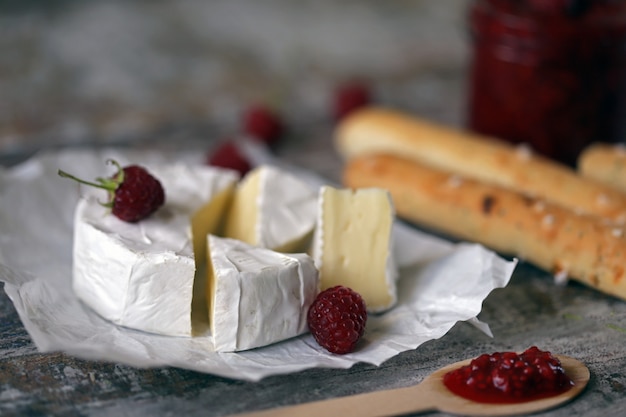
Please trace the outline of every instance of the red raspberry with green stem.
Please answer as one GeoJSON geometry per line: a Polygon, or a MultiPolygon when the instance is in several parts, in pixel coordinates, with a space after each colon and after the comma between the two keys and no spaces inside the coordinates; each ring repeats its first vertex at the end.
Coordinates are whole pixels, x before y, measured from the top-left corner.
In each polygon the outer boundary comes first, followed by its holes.
{"type": "Polygon", "coordinates": [[[62,177],[71,179],[80,183],[106,190],[109,196],[108,201],[102,205],[111,209],[113,215],[126,222],[137,222],[149,216],[165,203],[165,193],[160,181],[153,176],[143,167],[136,165],[130,165],[122,168],[119,163],[113,160],[107,162],[116,166],[118,170],[114,175],[108,178],[97,178],[95,183],[80,179],[61,170],[57,173],[62,177]]]}

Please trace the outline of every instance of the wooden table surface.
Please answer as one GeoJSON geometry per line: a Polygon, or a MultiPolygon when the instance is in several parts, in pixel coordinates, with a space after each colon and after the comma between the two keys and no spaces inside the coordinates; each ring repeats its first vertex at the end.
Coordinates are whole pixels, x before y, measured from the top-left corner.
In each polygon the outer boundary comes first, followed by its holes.
{"type": "Polygon", "coordinates": [[[38,354],[6,294],[0,296],[0,415],[47,416],[120,416],[153,415],[223,416],[233,413],[267,408],[414,384],[443,365],[487,352],[506,350],[522,350],[532,345],[580,359],[588,365],[592,380],[580,397],[565,406],[538,414],[548,416],[621,416],[626,412],[626,304],[574,283],[556,287],[551,276],[523,262],[516,270],[509,286],[495,291],[487,299],[479,318],[490,324],[494,337],[490,338],[466,323],[458,323],[446,336],[394,357],[378,367],[359,364],[347,370],[314,369],[288,375],[267,377],[259,382],[243,382],[175,368],[140,369],[116,364],[81,360],[59,353],[38,354]]]}
{"type": "MultiPolygon", "coordinates": [[[[249,99],[274,97],[292,127],[288,142],[277,151],[281,158],[337,181],[342,165],[332,148],[332,124],[325,109],[332,83],[361,68],[382,102],[450,125],[463,123],[464,50],[459,23],[463,12],[438,2],[401,2],[385,10],[375,1],[308,4],[301,10],[285,0],[267,1],[267,9],[242,0],[202,2],[186,0],[177,3],[104,1],[69,7],[70,2],[24,2],[9,11],[0,6],[0,49],[0,164],[11,165],[38,148],[83,145],[88,142],[100,145],[148,138],[162,143],[184,137],[198,143],[198,137],[222,135],[234,126],[234,115],[249,99]],[[251,7],[260,23],[258,30],[232,30],[219,22],[251,7]],[[283,44],[266,46],[260,58],[245,49],[246,42],[278,36],[283,44]],[[310,14],[327,23],[308,27],[301,16],[310,14]],[[194,15],[211,22],[212,27],[194,26],[194,15]],[[230,39],[240,47],[237,55],[223,46],[230,39]],[[387,42],[394,43],[395,51],[376,50],[387,42]],[[293,22],[282,26],[287,32],[276,32],[276,22],[293,22]],[[301,49],[309,46],[311,53],[301,60],[301,49]],[[256,58],[262,61],[254,72],[250,68],[256,58]],[[170,54],[153,54],[157,46],[170,54]],[[333,46],[329,39],[340,39],[343,43],[333,46]],[[109,41],[101,44],[95,40],[104,37],[109,41]],[[207,55],[224,58],[213,62],[207,55]],[[282,39],[299,28],[291,39],[282,39]]],[[[532,345],[583,360],[591,371],[591,383],[578,399],[562,407],[538,414],[544,416],[626,416],[626,303],[577,284],[556,285],[551,275],[523,262],[517,267],[510,285],[489,295],[479,318],[489,324],[495,337],[491,338],[465,323],[458,323],[446,336],[394,357],[378,367],[361,363],[348,370],[313,369],[288,375],[267,377],[259,382],[243,382],[175,368],[141,369],[116,364],[81,360],[61,353],[38,353],[7,295],[0,291],[0,416],[217,416],[415,384],[440,366],[487,352],[524,349],[532,345]]]]}

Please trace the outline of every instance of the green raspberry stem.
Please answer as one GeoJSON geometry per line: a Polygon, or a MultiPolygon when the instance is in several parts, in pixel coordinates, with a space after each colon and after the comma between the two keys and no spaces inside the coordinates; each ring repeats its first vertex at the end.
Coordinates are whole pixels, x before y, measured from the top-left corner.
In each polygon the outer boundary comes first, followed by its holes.
{"type": "Polygon", "coordinates": [[[99,188],[104,189],[108,191],[113,191],[117,188],[117,184],[113,181],[108,180],[108,181],[101,178],[96,179],[99,182],[92,182],[81,179],[74,176],[66,172],[59,169],[58,171],[58,175],[64,178],[68,178],[83,184],[99,188]]]}
{"type": "Polygon", "coordinates": [[[106,162],[116,166],[118,170],[116,174],[111,178],[101,178],[103,177],[96,178],[96,182],[87,181],[74,176],[60,169],[58,171],[58,175],[64,178],[68,178],[78,182],[79,183],[87,185],[106,190],[112,193],[120,186],[124,180],[124,171],[117,161],[113,160],[109,160],[106,162]]]}
{"type": "Polygon", "coordinates": [[[84,180],[67,173],[67,172],[60,170],[58,171],[59,176],[64,178],[68,178],[82,184],[89,185],[93,187],[101,188],[108,191],[114,191],[118,187],[111,181],[105,181],[101,178],[96,179],[100,182],[93,182],[84,180]]]}

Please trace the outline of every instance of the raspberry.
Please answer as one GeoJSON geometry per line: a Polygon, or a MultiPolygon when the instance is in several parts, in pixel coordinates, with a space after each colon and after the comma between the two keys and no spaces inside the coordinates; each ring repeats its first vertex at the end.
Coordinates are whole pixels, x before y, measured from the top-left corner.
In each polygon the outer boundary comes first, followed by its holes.
{"type": "Polygon", "coordinates": [[[339,86],[335,92],[334,97],[333,109],[335,120],[338,121],[347,116],[354,111],[371,103],[371,99],[370,92],[365,83],[355,81],[339,86]]]}
{"type": "Polygon", "coordinates": [[[254,105],[246,110],[244,114],[242,123],[244,132],[251,136],[252,138],[268,145],[273,145],[279,140],[283,133],[283,124],[279,116],[267,107],[260,105],[254,105]]]}
{"type": "Polygon", "coordinates": [[[318,344],[332,353],[345,354],[353,351],[364,332],[367,319],[367,314],[365,302],[360,295],[351,289],[343,286],[336,286],[320,292],[309,309],[307,318],[310,331],[318,344]]]}
{"type": "Polygon", "coordinates": [[[244,175],[251,169],[251,165],[238,148],[236,143],[232,141],[225,141],[207,156],[207,164],[213,166],[231,169],[238,171],[242,177],[244,175]]]}
{"type": "Polygon", "coordinates": [[[114,164],[119,169],[111,178],[98,178],[96,183],[81,180],[61,170],[57,171],[60,176],[72,179],[84,184],[104,189],[109,192],[109,202],[102,204],[111,208],[113,215],[126,222],[137,222],[147,217],[165,203],[165,192],[160,182],[143,167],[136,165],[131,165],[123,168],[115,161],[111,160],[107,162],[114,164]]]}
{"type": "Polygon", "coordinates": [[[136,222],[147,217],[159,208],[165,202],[165,194],[161,183],[144,168],[137,165],[132,165],[123,168],[123,174],[117,187],[114,192],[114,196],[112,204],[112,214],[125,221],[130,222],[136,222]]]}

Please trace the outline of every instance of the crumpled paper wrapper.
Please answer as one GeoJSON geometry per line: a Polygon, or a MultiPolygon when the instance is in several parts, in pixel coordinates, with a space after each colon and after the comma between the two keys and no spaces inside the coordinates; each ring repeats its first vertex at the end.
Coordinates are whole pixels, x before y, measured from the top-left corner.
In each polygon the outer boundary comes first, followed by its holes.
{"type": "MultiPolygon", "coordinates": [[[[320,348],[309,334],[258,349],[236,353],[215,353],[210,336],[183,338],[161,336],[119,327],[101,318],[76,298],[71,289],[73,212],[81,191],[78,185],[56,175],[59,168],[89,180],[107,174],[111,170],[103,163],[110,157],[122,163],[152,163],[184,160],[190,163],[202,163],[198,152],[165,153],[106,149],[101,150],[70,150],[41,154],[13,168],[0,171],[0,278],[24,325],[40,352],[61,351],[80,358],[116,362],[139,367],[173,366],[236,379],[255,381],[267,376],[294,372],[314,367],[348,368],[360,361],[376,365],[404,351],[414,349],[425,342],[442,337],[459,321],[468,321],[490,336],[488,325],[477,320],[483,302],[492,290],[507,285],[517,262],[506,260],[477,244],[463,243],[455,244],[424,233],[399,222],[395,226],[395,254],[400,273],[398,284],[399,301],[396,307],[383,314],[370,315],[364,336],[356,352],[344,355],[331,354],[320,348]]],[[[270,162],[265,155],[256,155],[257,162],[270,162]]]]}

